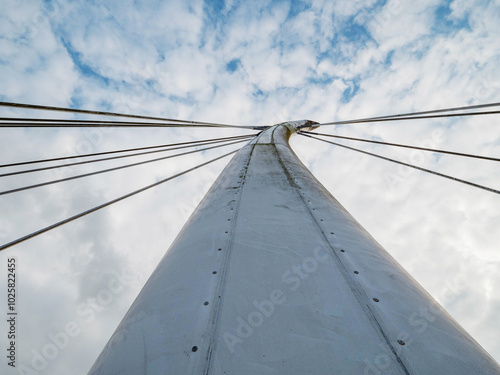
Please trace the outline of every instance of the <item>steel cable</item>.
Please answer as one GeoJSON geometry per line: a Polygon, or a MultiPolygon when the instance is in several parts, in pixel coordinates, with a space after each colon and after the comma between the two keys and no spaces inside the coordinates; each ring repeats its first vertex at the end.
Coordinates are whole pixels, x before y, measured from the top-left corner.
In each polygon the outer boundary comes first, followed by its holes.
{"type": "Polygon", "coordinates": [[[456,152],[444,150],[428,148],[421,147],[401,144],[385,142],[365,139],[359,138],[350,137],[328,134],[312,132],[300,132],[298,133],[323,136],[349,140],[365,142],[378,144],[399,147],[420,150],[459,156],[474,158],[499,162],[500,158],[496,158],[484,156],[456,152]]]}
{"type": "Polygon", "coordinates": [[[102,152],[61,157],[28,161],[12,163],[0,165],[0,168],[5,167],[10,167],[31,164],[65,160],[77,158],[99,156],[108,154],[142,150],[165,147],[175,146],[182,145],[203,143],[211,141],[220,140],[227,140],[240,138],[254,136],[258,134],[253,135],[245,135],[229,137],[216,138],[208,139],[197,141],[191,141],[178,143],[174,143],[154,146],[150,146],[134,148],[102,152]]]}
{"type": "Polygon", "coordinates": [[[468,106],[456,107],[441,109],[424,111],[407,113],[374,117],[349,120],[324,123],[320,125],[337,125],[353,123],[370,122],[375,120],[384,119],[403,117],[421,115],[433,113],[451,112],[469,109],[477,109],[491,107],[500,106],[500,102],[493,103],[489,103],[485,104],[468,106]]]}
{"type": "Polygon", "coordinates": [[[498,194],[500,194],[499,190],[494,189],[468,181],[427,169],[386,157],[376,154],[365,151],[359,149],[344,145],[334,142],[301,133],[300,135],[335,145],[355,151],[378,158],[393,162],[402,165],[409,167],[426,172],[442,177],[459,182],[481,189],[498,194]]]}
{"type": "Polygon", "coordinates": [[[179,122],[191,124],[218,125],[231,126],[226,124],[221,124],[206,122],[191,121],[157,117],[140,115],[123,114],[119,113],[102,111],[99,111],[76,109],[62,107],[48,106],[37,105],[18,103],[6,102],[0,101],[0,106],[18,108],[40,110],[65,112],[97,115],[117,117],[123,117],[141,119],[157,120],[162,121],[179,122]]]}
{"type": "MultiPolygon", "coordinates": [[[[11,176],[41,171],[60,168],[69,167],[73,166],[105,161],[150,154],[155,153],[164,152],[181,149],[202,146],[210,144],[227,142],[229,140],[218,140],[207,142],[194,144],[175,147],[169,147],[169,148],[150,151],[146,151],[137,153],[130,154],[103,158],[83,161],[59,165],[50,166],[31,169],[0,174],[0,178],[3,177],[11,176]]],[[[243,138],[245,140],[253,137],[253,135],[248,135],[246,136],[238,137],[239,139],[243,138]]]]}
{"type": "Polygon", "coordinates": [[[146,186],[142,188],[114,199],[103,204],[99,205],[51,225],[36,231],[0,246],[0,251],[1,251],[20,243],[58,227],[62,225],[87,215],[91,213],[113,204],[137,194],[183,175],[204,166],[228,156],[237,152],[239,150],[235,150],[230,152],[186,170],[152,184],[146,186]]]}
{"type": "Polygon", "coordinates": [[[31,189],[72,180],[95,175],[113,171],[158,161],[176,157],[185,155],[217,148],[239,143],[247,141],[245,140],[238,140],[233,142],[220,145],[213,146],[202,149],[190,151],[173,155],[157,158],[135,163],[129,164],[88,173],[82,174],[61,179],[53,180],[41,183],[36,184],[13,189],[2,191],[0,192],[0,196],[31,189]]]}
{"type": "Polygon", "coordinates": [[[484,112],[475,112],[457,113],[438,115],[413,116],[399,117],[393,117],[373,118],[356,120],[342,121],[318,124],[321,126],[340,125],[362,123],[375,122],[398,121],[406,120],[427,119],[438,118],[453,117],[474,116],[479,115],[500,114],[500,111],[488,111],[484,112]]]}
{"type": "Polygon", "coordinates": [[[258,128],[255,127],[234,125],[222,125],[200,124],[168,123],[144,122],[124,122],[106,121],[100,122],[90,121],[86,122],[80,121],[76,123],[56,122],[0,122],[0,128],[83,128],[106,127],[131,127],[138,128],[136,127],[149,128],[177,128],[181,127],[198,128],[228,128],[254,130],[258,128]]]}

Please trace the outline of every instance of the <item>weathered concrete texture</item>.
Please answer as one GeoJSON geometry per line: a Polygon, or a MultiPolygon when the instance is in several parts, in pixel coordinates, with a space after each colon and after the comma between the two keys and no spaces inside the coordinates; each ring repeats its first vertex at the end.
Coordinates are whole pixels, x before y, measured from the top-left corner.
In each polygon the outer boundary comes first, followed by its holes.
{"type": "Polygon", "coordinates": [[[154,272],[91,370],[91,374],[394,374],[500,374],[499,366],[397,263],[352,217],[307,170],[289,147],[288,138],[295,125],[277,125],[264,132],[235,155],[189,220],[154,272]]]}

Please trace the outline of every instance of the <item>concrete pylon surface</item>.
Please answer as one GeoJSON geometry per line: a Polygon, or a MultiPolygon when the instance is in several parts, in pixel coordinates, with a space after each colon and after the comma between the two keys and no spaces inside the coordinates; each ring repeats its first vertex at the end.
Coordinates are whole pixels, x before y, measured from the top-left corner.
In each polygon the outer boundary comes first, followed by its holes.
{"type": "Polygon", "coordinates": [[[315,178],[298,159],[288,145],[288,138],[303,122],[278,124],[264,131],[234,156],[188,221],[140,293],[92,368],[89,374],[173,374],[287,374],[464,374],[500,374],[500,367],[360,225],[315,178]]]}

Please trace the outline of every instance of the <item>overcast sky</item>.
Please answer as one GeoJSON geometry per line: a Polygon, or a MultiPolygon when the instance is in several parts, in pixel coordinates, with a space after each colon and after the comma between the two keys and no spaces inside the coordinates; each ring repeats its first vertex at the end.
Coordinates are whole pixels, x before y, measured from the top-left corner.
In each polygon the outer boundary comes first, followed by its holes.
{"type": "MultiPolygon", "coordinates": [[[[306,118],[321,122],[500,101],[500,1],[438,0],[264,1],[61,1],[4,0],[0,2],[0,100],[16,102],[133,113],[193,120],[262,125],[306,118]]],[[[18,363],[22,371],[7,371],[5,355],[1,358],[2,374],[86,374],[119,322],[187,218],[229,159],[226,159],[0,253],[0,311],[5,311],[6,258],[18,257],[18,363]],[[54,352],[53,340],[60,346],[54,352]]],[[[500,196],[330,145],[296,136],[290,143],[301,159],[355,218],[407,269],[496,360],[500,361],[500,196]]],[[[234,146],[0,197],[0,241],[4,243],[235,148],[234,146]]],[[[1,163],[249,133],[245,130],[158,129],[112,130],[44,129],[0,130],[1,163]]],[[[427,146],[499,157],[500,148],[499,116],[469,118],[322,127],[322,132],[427,146]]],[[[500,169],[496,163],[371,145],[348,144],[498,189],[500,185],[500,169]]],[[[1,190],[125,163],[117,161],[0,179],[1,190]]],[[[37,113],[1,108],[0,115],[41,116],[37,113]]],[[[2,317],[0,336],[5,341],[7,326],[2,317]]]]}

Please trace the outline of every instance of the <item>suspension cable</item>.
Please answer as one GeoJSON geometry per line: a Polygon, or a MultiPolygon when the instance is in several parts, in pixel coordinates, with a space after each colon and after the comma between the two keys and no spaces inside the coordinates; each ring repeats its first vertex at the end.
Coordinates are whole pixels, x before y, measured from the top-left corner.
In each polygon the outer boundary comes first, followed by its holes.
{"type": "Polygon", "coordinates": [[[402,165],[426,172],[442,177],[456,181],[481,189],[495,193],[500,195],[500,191],[481,185],[477,184],[451,176],[427,169],[410,164],[389,158],[376,154],[365,151],[323,139],[302,133],[300,135],[335,145],[355,151],[389,161],[402,165]]]}
{"type": "Polygon", "coordinates": [[[202,145],[203,143],[212,141],[221,140],[226,140],[235,139],[257,135],[259,133],[252,135],[244,135],[229,137],[216,138],[208,139],[197,141],[193,141],[177,143],[165,144],[161,145],[117,150],[102,152],[61,157],[20,162],[6,164],[0,165],[0,168],[5,167],[9,167],[32,164],[36,163],[40,163],[65,160],[77,158],[88,157],[117,153],[132,151],[136,151],[150,149],[182,145],[193,144],[198,144],[202,145]]]}
{"type": "Polygon", "coordinates": [[[223,144],[200,149],[167,156],[134,163],[106,169],[88,173],[73,176],[61,179],[53,180],[45,182],[4,191],[0,191],[0,196],[31,189],[67,181],[99,174],[140,165],[185,155],[217,148],[239,143],[247,141],[245,140],[239,140],[228,143],[223,144]]]}
{"type": "Polygon", "coordinates": [[[20,103],[6,102],[0,101],[0,106],[9,107],[29,109],[52,111],[66,112],[87,114],[120,117],[155,120],[175,122],[179,122],[191,124],[218,125],[227,125],[225,124],[221,124],[205,122],[182,120],[149,116],[125,114],[112,112],[98,111],[78,109],[69,108],[63,107],[47,106],[27,104],[20,103]]]}
{"type": "Polygon", "coordinates": [[[381,118],[386,117],[406,116],[419,115],[435,113],[450,112],[463,110],[476,109],[492,107],[500,106],[500,102],[496,102],[492,103],[488,103],[484,104],[467,106],[457,107],[445,108],[443,109],[431,110],[416,112],[406,113],[394,115],[384,116],[378,117],[381,118]]]}
{"type": "Polygon", "coordinates": [[[139,189],[102,204],[58,222],[19,238],[15,240],[0,246],[0,251],[4,250],[41,234],[51,230],[96,211],[147,190],[166,182],[174,179],[208,164],[212,163],[237,152],[239,150],[235,150],[230,152],[186,170],[139,189]]]}
{"type": "Polygon", "coordinates": [[[4,122],[0,122],[0,128],[83,128],[106,127],[132,127],[155,128],[177,128],[181,127],[198,128],[229,128],[240,129],[255,130],[255,127],[250,126],[207,124],[175,123],[143,122],[127,122],[105,121],[100,122],[90,121],[86,122],[80,121],[77,123],[55,122],[4,122]]]}
{"type": "Polygon", "coordinates": [[[345,121],[341,121],[326,123],[318,124],[322,126],[351,124],[362,123],[375,122],[398,121],[406,120],[425,119],[440,118],[449,117],[453,117],[474,116],[479,115],[500,114],[500,111],[487,111],[485,112],[476,112],[456,113],[436,115],[413,116],[399,117],[390,117],[376,118],[355,120],[345,121]]]}
{"type": "MultiPolygon", "coordinates": [[[[53,169],[73,166],[105,161],[117,159],[137,156],[155,153],[164,152],[180,149],[202,146],[210,144],[227,142],[229,140],[218,140],[216,141],[206,142],[202,144],[195,144],[168,148],[162,149],[129,154],[96,159],[64,164],[31,169],[0,174],[0,178],[10,176],[29,173],[53,169]]],[[[254,137],[251,135],[246,135],[248,136],[239,137],[239,139],[243,138],[244,140],[254,137]]]]}
{"type": "MultiPolygon", "coordinates": [[[[209,123],[199,123],[185,122],[179,119],[175,124],[166,122],[136,121],[96,120],[59,119],[49,118],[35,118],[13,117],[0,117],[0,127],[7,128],[30,127],[112,127],[136,127],[142,125],[145,127],[152,127],[155,125],[162,125],[170,127],[208,127],[239,128],[257,130],[261,130],[262,126],[255,126],[233,125],[209,123]]],[[[268,126],[264,126],[266,129],[268,126]]]]}
{"type": "MultiPolygon", "coordinates": [[[[159,123],[161,124],[171,122],[177,122],[181,124],[186,124],[195,125],[199,123],[195,122],[195,123],[180,120],[176,121],[164,121],[156,120],[155,122],[151,121],[129,121],[107,120],[97,120],[75,119],[46,118],[35,118],[31,117],[27,118],[23,117],[0,117],[0,122],[7,122],[11,121],[16,122],[38,122],[42,123],[49,122],[72,123],[89,123],[93,124],[98,123],[104,124],[109,123],[121,124],[152,123],[159,123]]],[[[225,125],[223,124],[215,124],[210,123],[206,124],[202,123],[202,124],[207,125],[225,125]]]]}
{"type": "MultiPolygon", "coordinates": [[[[30,123],[33,122],[48,123],[52,122],[57,123],[79,123],[86,124],[84,123],[97,124],[105,124],[109,123],[120,124],[130,124],[143,123],[147,124],[151,123],[158,124],[169,123],[165,121],[154,121],[156,122],[148,121],[129,121],[107,120],[95,120],[73,119],[47,118],[37,118],[29,117],[31,118],[19,117],[0,117],[0,122],[26,122],[30,123]]],[[[169,121],[172,122],[177,122],[181,124],[185,124],[196,125],[180,120],[178,121],[169,121]]],[[[207,124],[210,125],[221,125],[219,124],[207,124]]]]}
{"type": "Polygon", "coordinates": [[[374,120],[391,118],[412,116],[419,115],[429,114],[434,113],[451,112],[455,111],[471,109],[477,109],[491,107],[500,106],[500,102],[496,102],[494,103],[489,103],[485,104],[468,106],[456,107],[441,109],[424,111],[407,113],[391,115],[373,117],[342,121],[332,122],[321,124],[322,125],[330,125],[354,123],[363,122],[369,122],[374,120]]]}
{"type": "Polygon", "coordinates": [[[316,135],[337,138],[372,143],[385,145],[406,148],[420,150],[453,155],[474,158],[500,162],[500,158],[496,158],[472,154],[462,153],[444,150],[428,148],[421,147],[401,144],[385,142],[365,139],[328,134],[312,132],[302,132],[304,131],[298,133],[316,135]]]}

